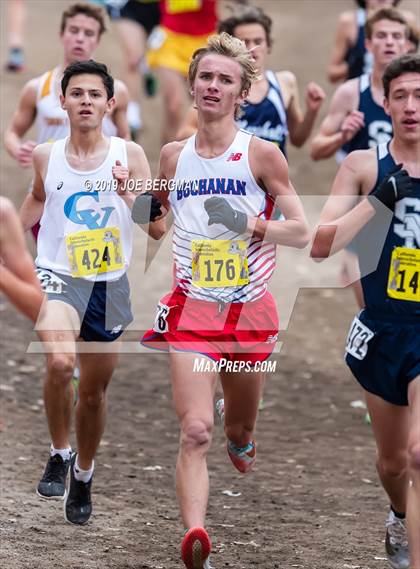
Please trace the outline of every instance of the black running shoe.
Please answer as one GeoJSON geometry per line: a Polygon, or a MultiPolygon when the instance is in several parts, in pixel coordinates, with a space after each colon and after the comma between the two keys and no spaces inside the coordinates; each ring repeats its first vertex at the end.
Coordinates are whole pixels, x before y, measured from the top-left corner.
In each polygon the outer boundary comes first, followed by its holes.
{"type": "Polygon", "coordinates": [[[22,48],[10,48],[8,60],[5,66],[7,71],[14,72],[21,72],[25,70],[24,54],[22,48]]]}
{"type": "Polygon", "coordinates": [[[70,460],[64,460],[58,453],[53,456],[50,456],[43,475],[37,487],[37,493],[41,498],[50,499],[63,500],[65,493],[66,479],[70,464],[70,460]]]}
{"type": "Polygon", "coordinates": [[[76,480],[74,473],[74,467],[76,459],[76,454],[74,454],[71,459],[70,472],[70,486],[65,498],[64,507],[64,514],[66,521],[73,524],[80,525],[87,523],[92,513],[91,494],[91,490],[92,478],[86,483],[76,480]]]}
{"type": "Polygon", "coordinates": [[[146,96],[150,97],[154,97],[156,95],[158,88],[157,79],[155,75],[150,72],[147,72],[144,76],[143,81],[144,79],[144,89],[146,96]]]}

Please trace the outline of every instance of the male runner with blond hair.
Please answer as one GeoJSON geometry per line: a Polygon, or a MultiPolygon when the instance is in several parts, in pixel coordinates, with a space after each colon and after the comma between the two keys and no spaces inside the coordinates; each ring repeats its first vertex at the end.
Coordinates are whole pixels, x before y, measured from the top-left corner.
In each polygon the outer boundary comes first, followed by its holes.
{"type": "Polygon", "coordinates": [[[173,251],[175,264],[175,288],[160,301],[154,328],[145,334],[143,342],[169,351],[174,403],[181,429],[176,474],[176,487],[185,533],[181,548],[182,558],[187,569],[208,569],[211,546],[210,538],[204,529],[209,489],[206,456],[210,446],[214,419],[213,394],[219,370],[224,394],[224,421],[228,455],[236,468],[243,474],[251,469],[256,459],[254,433],[263,378],[260,364],[270,356],[277,338],[278,322],[275,301],[267,290],[268,281],[274,270],[276,244],[302,248],[308,243],[308,230],[302,207],[289,180],[287,162],[278,147],[238,128],[235,120],[257,74],[254,62],[243,42],[223,32],[209,39],[207,46],[196,51],[189,67],[189,81],[198,113],[198,132],[186,140],[167,144],[161,151],[159,178],[176,181],[174,192],[162,191],[138,197],[132,211],[134,221],[143,223],[157,220],[171,208],[174,215],[173,251]],[[284,217],[282,221],[270,221],[276,199],[284,217]],[[203,369],[194,370],[195,361],[204,358],[203,369]]]}

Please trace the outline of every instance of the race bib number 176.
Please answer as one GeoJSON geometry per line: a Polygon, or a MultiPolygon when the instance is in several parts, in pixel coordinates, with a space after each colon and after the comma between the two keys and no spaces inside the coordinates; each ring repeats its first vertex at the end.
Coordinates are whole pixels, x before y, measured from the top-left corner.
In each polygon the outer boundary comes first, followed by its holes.
{"type": "Polygon", "coordinates": [[[192,281],[195,286],[207,288],[220,287],[232,287],[241,286],[249,283],[249,277],[247,253],[247,245],[245,241],[239,240],[193,240],[191,243],[192,261],[192,281]]]}

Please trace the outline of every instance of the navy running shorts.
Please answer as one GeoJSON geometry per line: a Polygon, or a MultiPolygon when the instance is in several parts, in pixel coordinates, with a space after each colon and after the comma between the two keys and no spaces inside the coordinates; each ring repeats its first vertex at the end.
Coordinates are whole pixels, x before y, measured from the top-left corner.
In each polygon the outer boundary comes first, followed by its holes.
{"type": "Polygon", "coordinates": [[[116,281],[100,281],[94,282],[65,275],[37,267],[37,274],[43,289],[48,294],[48,300],[57,300],[67,303],[77,310],[81,324],[80,337],[87,342],[92,341],[110,342],[116,340],[133,320],[130,299],[130,289],[128,280],[125,274],[116,281]]]}
{"type": "Polygon", "coordinates": [[[368,309],[364,309],[353,321],[348,336],[346,346],[346,362],[356,379],[365,390],[380,397],[390,403],[403,406],[408,405],[408,384],[420,374],[420,324],[418,316],[407,317],[398,315],[382,315],[372,314],[368,309]]]}
{"type": "Polygon", "coordinates": [[[112,20],[117,20],[121,18],[125,18],[133,21],[142,26],[145,30],[147,34],[150,34],[154,27],[159,26],[160,18],[159,0],[149,0],[145,2],[140,0],[129,0],[118,8],[118,3],[114,3],[105,1],[105,5],[109,15],[112,20]]]}

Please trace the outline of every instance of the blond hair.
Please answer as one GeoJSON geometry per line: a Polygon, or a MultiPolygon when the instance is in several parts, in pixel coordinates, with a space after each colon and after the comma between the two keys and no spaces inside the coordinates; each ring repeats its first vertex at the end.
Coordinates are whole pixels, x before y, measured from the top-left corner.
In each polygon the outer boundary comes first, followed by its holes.
{"type": "MultiPolygon", "coordinates": [[[[255,66],[255,63],[246,47],[244,42],[224,32],[220,34],[210,36],[207,42],[207,46],[196,50],[193,54],[188,73],[188,81],[191,87],[193,86],[197,73],[199,62],[206,56],[212,54],[218,54],[229,58],[239,63],[241,67],[241,92],[245,91],[248,93],[252,84],[258,77],[258,72],[255,66]]],[[[235,110],[235,118],[239,118],[241,112],[238,104],[235,110]]]]}

